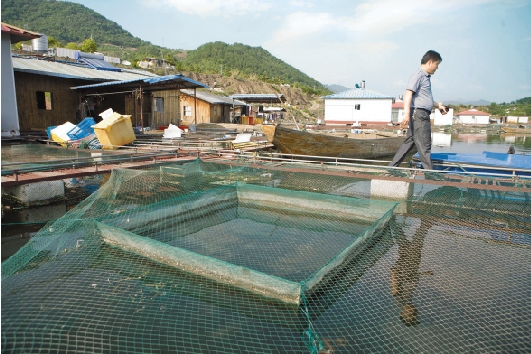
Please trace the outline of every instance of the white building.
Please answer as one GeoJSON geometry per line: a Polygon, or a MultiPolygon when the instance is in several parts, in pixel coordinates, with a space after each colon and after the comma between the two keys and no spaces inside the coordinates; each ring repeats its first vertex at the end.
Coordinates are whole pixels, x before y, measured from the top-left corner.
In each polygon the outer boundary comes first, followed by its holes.
{"type": "Polygon", "coordinates": [[[392,118],[391,112],[393,97],[377,93],[366,89],[362,83],[362,87],[353,89],[323,97],[325,104],[325,124],[345,124],[350,125],[356,122],[360,123],[390,123],[392,118]]]}
{"type": "MultiPolygon", "coordinates": [[[[444,115],[437,109],[433,109],[429,119],[434,123],[432,124],[438,126],[447,125],[452,125],[453,121],[453,115],[454,111],[453,108],[450,108],[448,113],[444,115]]],[[[404,102],[401,100],[396,100],[392,105],[392,123],[401,123],[403,118],[404,110],[404,102]]]]}
{"type": "Polygon", "coordinates": [[[528,122],[528,117],[514,116],[507,116],[507,123],[511,123],[516,124],[520,123],[521,124],[527,124],[528,122]]]}
{"type": "Polygon", "coordinates": [[[437,126],[452,125],[453,121],[454,109],[450,108],[448,112],[444,115],[443,116],[439,110],[440,109],[434,109],[431,114],[429,118],[433,121],[433,125],[437,126]]]}
{"type": "Polygon", "coordinates": [[[404,102],[401,100],[397,99],[392,105],[392,123],[399,123],[402,121],[404,112],[404,102]]]}
{"type": "Polygon", "coordinates": [[[11,44],[40,37],[41,35],[34,32],[27,31],[11,25],[1,22],[1,93],[1,134],[3,137],[20,136],[20,127],[18,113],[15,84],[12,57],[11,44]]]}
{"type": "Polygon", "coordinates": [[[490,116],[492,116],[488,113],[477,110],[473,108],[455,115],[458,117],[458,122],[462,124],[483,125],[489,124],[490,116]]]}

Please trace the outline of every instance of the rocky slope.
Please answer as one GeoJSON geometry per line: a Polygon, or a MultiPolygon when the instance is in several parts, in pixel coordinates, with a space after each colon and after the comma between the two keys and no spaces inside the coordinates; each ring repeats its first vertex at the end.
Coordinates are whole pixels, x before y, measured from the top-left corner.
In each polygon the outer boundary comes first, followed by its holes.
{"type": "Polygon", "coordinates": [[[306,124],[315,123],[316,119],[322,118],[323,114],[324,102],[319,96],[305,93],[301,89],[292,87],[285,85],[277,85],[268,83],[252,78],[246,79],[226,77],[221,77],[220,75],[204,74],[193,72],[180,72],[183,75],[205,84],[212,88],[211,92],[223,95],[229,96],[233,94],[282,94],[286,98],[286,102],[288,113],[293,115],[300,123],[306,124]]]}

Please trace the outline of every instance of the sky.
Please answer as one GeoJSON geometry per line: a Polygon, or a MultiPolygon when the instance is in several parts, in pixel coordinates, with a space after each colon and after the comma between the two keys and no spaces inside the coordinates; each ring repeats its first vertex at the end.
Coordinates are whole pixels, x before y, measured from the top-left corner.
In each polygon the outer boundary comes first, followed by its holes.
{"type": "Polygon", "coordinates": [[[531,0],[361,0],[105,0],[73,0],[99,13],[118,24],[135,36],[154,44],[173,49],[194,49],[208,42],[221,41],[231,44],[236,42],[256,47],[260,46],[278,58],[324,84],[337,84],[350,88],[365,79],[367,89],[396,97],[403,94],[409,77],[418,69],[422,57],[427,50],[437,50],[444,59],[432,79],[432,91],[436,101],[460,100],[465,101],[485,100],[500,103],[531,96],[531,0]]]}

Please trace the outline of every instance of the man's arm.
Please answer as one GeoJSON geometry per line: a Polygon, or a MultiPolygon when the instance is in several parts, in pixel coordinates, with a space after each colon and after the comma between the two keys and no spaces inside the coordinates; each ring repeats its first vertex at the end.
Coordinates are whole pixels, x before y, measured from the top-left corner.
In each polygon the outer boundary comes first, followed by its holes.
{"type": "Polygon", "coordinates": [[[404,112],[401,124],[401,126],[406,126],[409,124],[411,103],[412,101],[413,91],[409,90],[406,90],[404,96],[404,101],[403,99],[404,105],[404,112]]]}
{"type": "Polygon", "coordinates": [[[434,106],[438,106],[437,107],[440,111],[442,115],[446,115],[448,112],[449,108],[447,106],[443,105],[438,102],[434,102],[434,106]]]}

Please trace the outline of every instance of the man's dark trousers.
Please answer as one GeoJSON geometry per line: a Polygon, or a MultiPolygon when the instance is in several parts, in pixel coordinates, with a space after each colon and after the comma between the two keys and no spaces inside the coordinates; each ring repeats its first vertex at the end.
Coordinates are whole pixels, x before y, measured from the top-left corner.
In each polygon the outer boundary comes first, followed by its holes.
{"type": "Polygon", "coordinates": [[[412,108],[412,113],[410,119],[408,132],[407,132],[405,141],[402,143],[389,166],[399,166],[405,157],[406,154],[416,145],[418,151],[420,160],[424,169],[432,170],[433,168],[431,158],[431,133],[430,112],[427,110],[412,108]]]}

